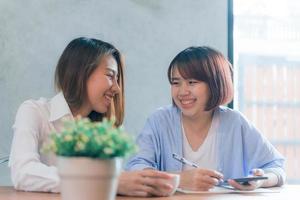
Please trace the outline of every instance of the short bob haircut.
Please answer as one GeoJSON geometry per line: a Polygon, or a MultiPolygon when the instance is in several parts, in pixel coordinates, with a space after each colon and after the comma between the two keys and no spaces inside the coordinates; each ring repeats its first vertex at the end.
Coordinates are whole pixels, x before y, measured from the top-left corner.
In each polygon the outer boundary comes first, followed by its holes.
{"type": "Polygon", "coordinates": [[[55,84],[58,91],[62,91],[67,102],[70,108],[75,109],[79,109],[87,98],[87,81],[90,76],[98,66],[102,58],[106,56],[113,56],[117,62],[118,68],[118,84],[120,88],[120,92],[113,97],[113,102],[106,113],[98,113],[94,111],[91,112],[88,117],[93,121],[101,121],[105,117],[110,118],[114,116],[116,120],[115,125],[118,126],[122,124],[124,116],[124,79],[123,72],[124,64],[122,55],[114,46],[106,42],[91,38],[81,37],[71,41],[64,50],[57,63],[55,74],[55,84]]]}
{"type": "Polygon", "coordinates": [[[232,66],[228,60],[219,52],[209,47],[204,46],[202,47],[190,47],[180,52],[171,62],[168,69],[168,77],[170,84],[172,81],[172,71],[177,68],[181,76],[185,79],[195,79],[207,83],[210,92],[210,96],[205,109],[206,111],[213,110],[217,107],[228,103],[233,100],[233,95],[232,66]]]}

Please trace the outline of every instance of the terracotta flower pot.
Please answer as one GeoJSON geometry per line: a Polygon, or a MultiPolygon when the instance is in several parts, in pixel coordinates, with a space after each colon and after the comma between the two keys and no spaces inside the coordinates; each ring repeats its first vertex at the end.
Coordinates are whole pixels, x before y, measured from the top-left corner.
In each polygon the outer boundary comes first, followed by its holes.
{"type": "Polygon", "coordinates": [[[118,177],[121,171],[122,165],[122,158],[117,158],[105,160],[88,158],[82,157],[58,157],[58,161],[57,166],[59,175],[61,179],[61,190],[62,200],[81,200],[85,199],[90,200],[111,200],[115,199],[117,190],[118,182],[118,177]]]}

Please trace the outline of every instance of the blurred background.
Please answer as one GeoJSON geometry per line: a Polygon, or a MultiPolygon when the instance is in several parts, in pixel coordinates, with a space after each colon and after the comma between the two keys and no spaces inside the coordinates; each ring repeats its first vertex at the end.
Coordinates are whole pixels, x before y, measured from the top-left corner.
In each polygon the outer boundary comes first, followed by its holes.
{"type": "Polygon", "coordinates": [[[233,4],[233,44],[234,48],[230,50],[233,54],[234,61],[235,91],[234,108],[239,110],[245,114],[265,135],[277,148],[286,158],[286,170],[288,183],[300,183],[300,87],[300,1],[296,0],[253,0],[249,1],[241,0],[232,0],[233,4]]]}

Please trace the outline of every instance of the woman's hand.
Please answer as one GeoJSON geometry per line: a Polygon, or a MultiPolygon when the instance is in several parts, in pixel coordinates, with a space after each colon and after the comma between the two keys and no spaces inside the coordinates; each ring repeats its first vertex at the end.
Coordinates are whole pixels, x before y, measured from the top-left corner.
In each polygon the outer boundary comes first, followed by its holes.
{"type": "MultiPolygon", "coordinates": [[[[265,182],[265,180],[251,181],[246,185],[240,184],[235,181],[231,179],[229,179],[228,182],[231,186],[237,189],[242,190],[253,190],[262,186],[265,182]]],[[[253,176],[264,176],[264,171],[261,169],[254,169],[251,171],[253,176]]]]}
{"type": "Polygon", "coordinates": [[[205,169],[193,169],[191,170],[187,170],[180,173],[181,178],[180,179],[180,183],[179,187],[185,189],[206,191],[213,187],[219,183],[219,181],[223,179],[223,175],[219,172],[213,170],[205,169]]]}
{"type": "Polygon", "coordinates": [[[165,180],[169,180],[173,178],[172,177],[169,173],[154,170],[146,169],[148,170],[132,171],[126,171],[122,172],[119,178],[118,190],[118,194],[122,195],[131,196],[140,196],[144,197],[149,196],[166,196],[171,192],[173,188],[172,185],[168,184],[165,180]]]}

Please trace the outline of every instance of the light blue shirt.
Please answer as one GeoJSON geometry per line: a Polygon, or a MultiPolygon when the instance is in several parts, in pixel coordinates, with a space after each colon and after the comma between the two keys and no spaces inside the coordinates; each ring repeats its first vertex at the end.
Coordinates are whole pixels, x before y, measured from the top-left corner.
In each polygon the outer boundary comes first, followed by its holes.
{"type": "MultiPolygon", "coordinates": [[[[219,126],[216,130],[217,150],[218,157],[217,166],[217,170],[224,174],[224,179],[248,176],[251,170],[255,168],[262,168],[265,172],[270,171],[274,173],[278,176],[278,186],[282,185],[285,180],[285,173],[283,169],[284,162],[284,158],[262,134],[239,112],[225,107],[220,106],[214,111],[219,113],[219,126]]],[[[175,153],[181,156],[183,155],[183,138],[181,126],[181,112],[177,107],[171,105],[160,108],[148,118],[144,127],[137,139],[137,143],[139,147],[139,152],[129,160],[126,166],[126,170],[140,170],[146,168],[151,168],[163,171],[176,172],[182,171],[183,164],[172,158],[172,154],[175,153]]]]}

